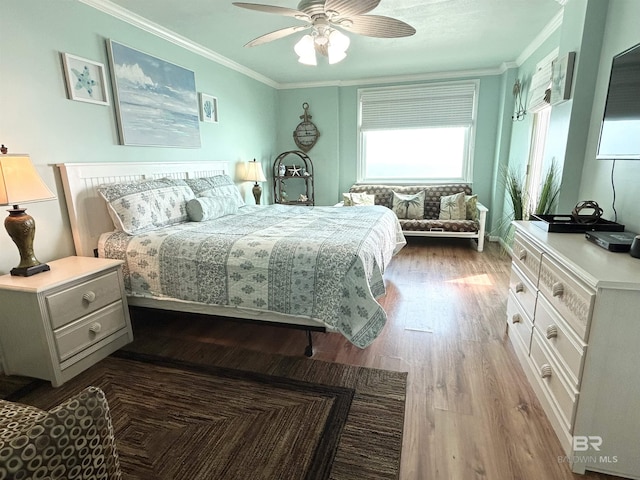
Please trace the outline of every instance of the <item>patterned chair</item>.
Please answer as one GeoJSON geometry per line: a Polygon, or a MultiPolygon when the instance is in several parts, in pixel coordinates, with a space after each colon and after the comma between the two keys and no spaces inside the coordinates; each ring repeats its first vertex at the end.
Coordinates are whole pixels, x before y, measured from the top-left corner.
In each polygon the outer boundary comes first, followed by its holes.
{"type": "Polygon", "coordinates": [[[484,242],[486,217],[488,209],[476,200],[475,205],[464,219],[454,220],[444,220],[440,218],[441,197],[453,195],[462,192],[469,197],[473,196],[471,186],[467,184],[419,185],[413,186],[374,185],[356,184],[349,189],[349,193],[363,193],[375,196],[374,204],[393,209],[394,192],[405,195],[412,195],[424,191],[424,218],[414,219],[398,218],[405,236],[452,237],[472,238],[477,240],[477,251],[482,253],[484,242]]]}
{"type": "Polygon", "coordinates": [[[0,400],[0,479],[37,479],[41,478],[67,480],[121,480],[121,474],[109,409],[104,393],[97,387],[89,387],[59,406],[48,411],[44,411],[31,406],[0,400]]]}

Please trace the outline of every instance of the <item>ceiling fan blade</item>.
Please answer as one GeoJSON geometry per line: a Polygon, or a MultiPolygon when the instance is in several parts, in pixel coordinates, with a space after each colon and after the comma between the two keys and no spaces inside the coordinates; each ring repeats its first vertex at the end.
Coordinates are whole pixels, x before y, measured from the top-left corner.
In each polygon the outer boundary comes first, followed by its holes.
{"type": "Polygon", "coordinates": [[[390,17],[371,15],[362,15],[348,18],[341,22],[338,20],[335,25],[342,28],[347,31],[366,36],[381,38],[394,38],[410,36],[416,33],[416,29],[402,21],[390,17]]]}
{"type": "Polygon", "coordinates": [[[301,20],[310,21],[310,17],[306,14],[298,10],[283,7],[250,3],[238,2],[233,2],[233,5],[243,8],[262,12],[287,16],[297,18],[301,20]]]}
{"type": "Polygon", "coordinates": [[[325,12],[329,12],[333,11],[338,12],[340,18],[348,17],[366,14],[376,8],[379,4],[381,0],[326,0],[325,5],[325,12]]]}
{"type": "Polygon", "coordinates": [[[297,26],[289,27],[271,32],[262,36],[258,37],[244,45],[246,47],[251,47],[261,45],[278,39],[283,38],[292,34],[311,28],[311,25],[303,25],[297,26]]]}

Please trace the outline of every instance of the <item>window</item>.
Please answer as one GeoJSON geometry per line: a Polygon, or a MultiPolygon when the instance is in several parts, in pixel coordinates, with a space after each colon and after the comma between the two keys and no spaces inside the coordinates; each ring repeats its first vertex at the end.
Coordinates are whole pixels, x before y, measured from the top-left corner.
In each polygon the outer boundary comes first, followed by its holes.
{"type": "Polygon", "coordinates": [[[359,150],[358,155],[358,181],[367,183],[386,182],[465,182],[472,183],[472,152],[478,81],[467,81],[413,86],[361,89],[358,93],[359,110],[358,121],[359,150]]]}
{"type": "Polygon", "coordinates": [[[527,170],[527,196],[529,203],[528,210],[533,213],[538,201],[540,194],[542,179],[542,170],[544,155],[544,151],[550,118],[551,108],[548,104],[546,107],[538,111],[534,114],[533,129],[531,148],[527,170]]]}

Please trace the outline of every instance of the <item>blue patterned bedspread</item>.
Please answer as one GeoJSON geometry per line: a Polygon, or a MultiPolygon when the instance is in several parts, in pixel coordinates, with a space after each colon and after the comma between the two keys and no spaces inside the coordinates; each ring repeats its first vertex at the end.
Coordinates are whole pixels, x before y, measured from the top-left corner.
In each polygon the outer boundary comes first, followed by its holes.
{"type": "Polygon", "coordinates": [[[125,285],[129,294],[160,298],[168,297],[187,301],[263,310],[313,318],[340,332],[356,346],[365,348],[378,336],[386,321],[386,314],[375,299],[385,293],[382,275],[392,256],[406,244],[396,215],[386,207],[311,207],[270,205],[241,207],[238,213],[204,222],[188,222],[142,234],[130,236],[122,232],[102,234],[99,244],[99,256],[125,260],[125,285]]]}

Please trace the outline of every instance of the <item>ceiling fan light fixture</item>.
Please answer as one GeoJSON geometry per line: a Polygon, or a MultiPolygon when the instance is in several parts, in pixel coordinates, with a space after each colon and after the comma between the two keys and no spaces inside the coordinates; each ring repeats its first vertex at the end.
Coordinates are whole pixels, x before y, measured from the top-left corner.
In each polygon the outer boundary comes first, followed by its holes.
{"type": "Polygon", "coordinates": [[[315,51],[314,42],[314,37],[310,35],[305,35],[294,45],[294,51],[299,57],[298,61],[303,64],[308,65],[317,65],[316,55],[315,51]]]}

